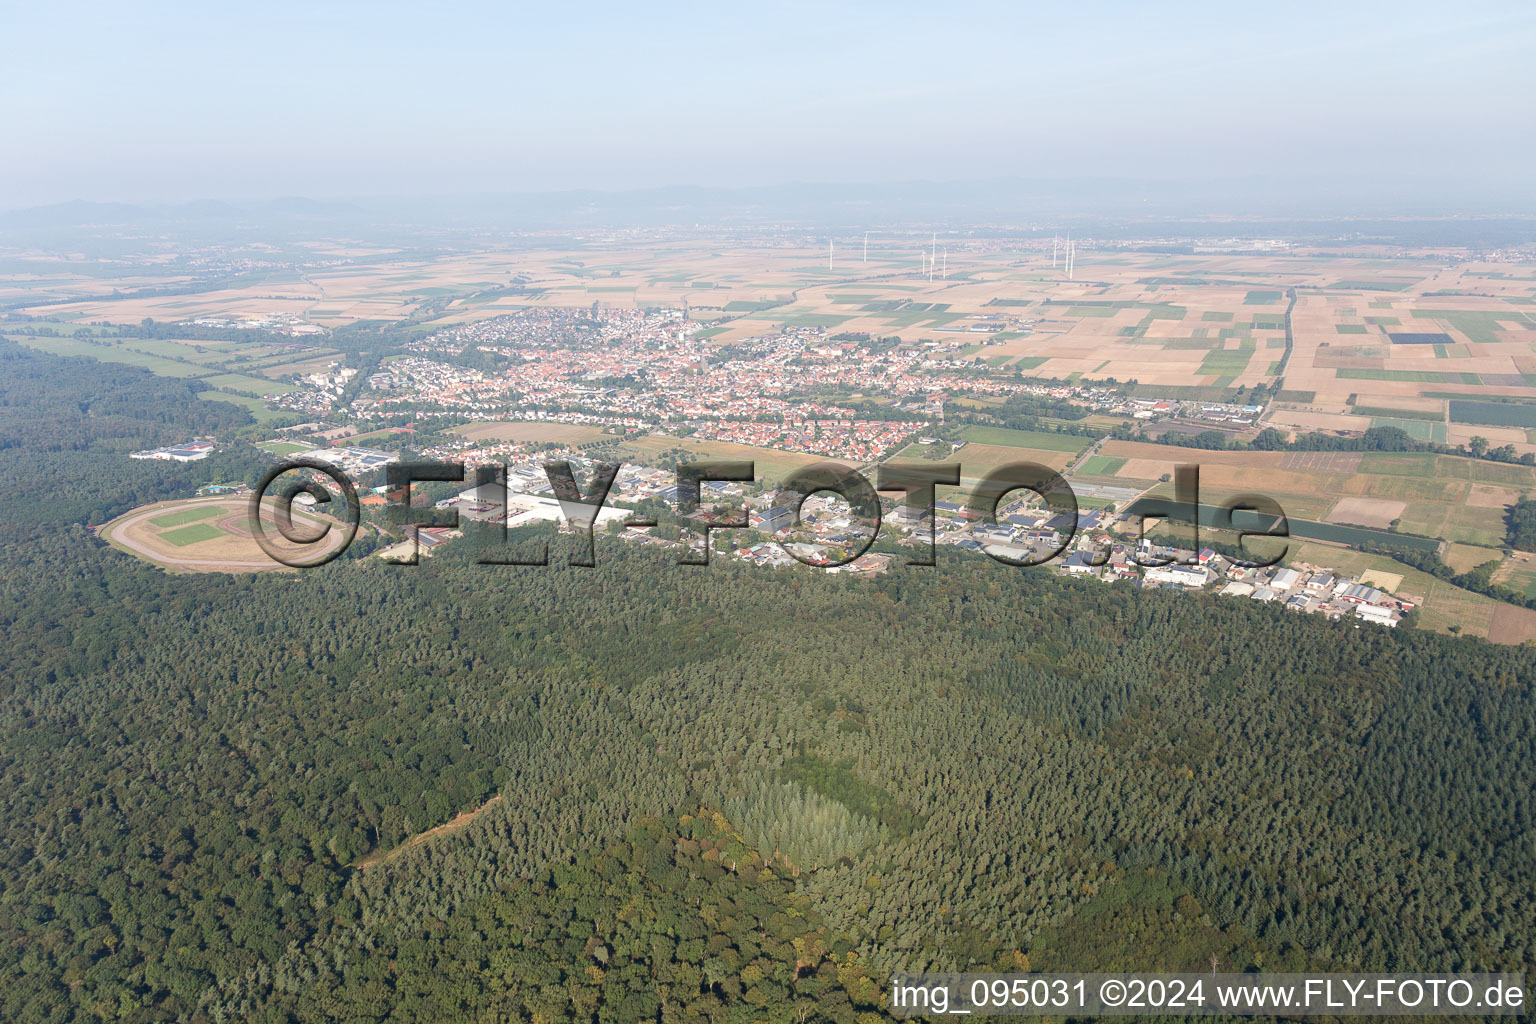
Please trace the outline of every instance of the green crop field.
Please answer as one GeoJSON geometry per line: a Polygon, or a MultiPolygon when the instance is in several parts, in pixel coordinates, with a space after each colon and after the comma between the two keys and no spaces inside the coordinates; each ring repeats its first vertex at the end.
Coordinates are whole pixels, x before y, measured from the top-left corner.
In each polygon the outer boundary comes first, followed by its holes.
{"type": "Polygon", "coordinates": [[[854,318],[846,315],[817,313],[803,313],[780,317],[770,317],[785,326],[830,328],[839,326],[854,318]]]}
{"type": "Polygon", "coordinates": [[[157,539],[178,547],[183,547],[196,543],[219,538],[225,536],[225,532],[215,526],[205,523],[197,523],[159,534],[157,539]]]}
{"type": "Polygon", "coordinates": [[[1457,423],[1536,428],[1536,405],[1471,401],[1465,400],[1450,400],[1449,405],[1450,420],[1457,423]]]}
{"type": "Polygon", "coordinates": [[[1197,372],[1202,374],[1231,375],[1241,374],[1246,370],[1255,347],[1252,339],[1242,339],[1238,349],[1233,350],[1223,349],[1213,349],[1206,355],[1197,372]]]}
{"type": "Polygon", "coordinates": [[[1502,329],[1501,321],[1519,325],[1524,329],[1529,329],[1532,325],[1522,319],[1519,313],[1505,313],[1494,311],[1467,311],[1432,309],[1415,309],[1413,315],[1421,319],[1442,321],[1454,329],[1464,334],[1472,341],[1489,344],[1503,341],[1496,332],[1502,329]]]}
{"type": "Polygon", "coordinates": [[[193,507],[170,513],[150,519],[149,524],[162,529],[181,526],[217,515],[227,510],[218,505],[209,505],[202,507],[193,507]]]}
{"type": "Polygon", "coordinates": [[[1468,372],[1445,372],[1378,369],[1341,368],[1334,371],[1338,379],[1353,380],[1396,381],[1426,383],[1482,385],[1482,380],[1477,374],[1468,372]]]}
{"type": "Polygon", "coordinates": [[[1345,280],[1334,283],[1331,287],[1337,289],[1357,291],[1403,291],[1411,287],[1412,282],[1398,281],[1345,280]]]}
{"type": "Polygon", "coordinates": [[[1245,305],[1266,305],[1278,302],[1283,298],[1283,292],[1276,290],[1252,290],[1247,292],[1244,301],[1245,305]]]}
{"type": "Polygon", "coordinates": [[[1094,475],[1111,476],[1115,474],[1123,467],[1127,460],[1126,458],[1100,455],[1094,455],[1086,460],[1079,471],[1082,475],[1094,475]]]}
{"type": "MultiPolygon", "coordinates": [[[[1209,402],[1229,402],[1234,400],[1235,394],[1231,389],[1224,387],[1180,385],[1153,385],[1137,384],[1131,388],[1132,397],[1209,402]]],[[[1280,400],[1289,401],[1311,401],[1312,398],[1287,398],[1282,396],[1312,394],[1315,398],[1315,393],[1294,391],[1281,393],[1280,400]]]]}
{"type": "Polygon", "coordinates": [[[1376,417],[1371,420],[1371,427],[1394,427],[1403,430],[1417,441],[1445,443],[1447,439],[1447,429],[1444,422],[1398,418],[1376,417]]]}
{"type": "Polygon", "coordinates": [[[1360,324],[1336,324],[1335,329],[1338,334],[1361,335],[1368,333],[1367,326],[1360,324]]]}
{"type": "Polygon", "coordinates": [[[959,434],[966,441],[989,445],[1032,448],[1039,450],[1075,453],[1080,452],[1092,442],[1090,438],[1072,435],[1020,430],[1000,427],[967,426],[959,434]]]}
{"type": "Polygon", "coordinates": [[[1443,422],[1444,418],[1441,413],[1419,410],[1403,410],[1380,407],[1361,406],[1356,405],[1350,411],[1355,415],[1379,418],[1432,421],[1433,422],[1443,422]]]}

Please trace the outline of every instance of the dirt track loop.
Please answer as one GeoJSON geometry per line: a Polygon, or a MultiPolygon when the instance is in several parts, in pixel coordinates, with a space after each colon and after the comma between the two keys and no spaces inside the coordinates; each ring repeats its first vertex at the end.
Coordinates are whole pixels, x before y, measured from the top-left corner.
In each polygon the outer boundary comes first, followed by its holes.
{"type": "MultiPolygon", "coordinates": [[[[115,546],[173,571],[194,572],[246,572],[289,568],[264,553],[251,536],[247,525],[248,499],[223,496],[175,502],[163,502],[133,510],[101,527],[98,536],[115,546]],[[160,541],[152,532],[149,520],[181,510],[210,505],[220,507],[221,515],[195,521],[217,526],[225,531],[225,536],[180,548],[160,541]]],[[[333,527],[321,550],[328,552],[339,546],[343,534],[338,524],[295,509],[294,520],[321,528],[328,523],[333,527]]],[[[309,548],[294,548],[307,558],[315,553],[309,548]]],[[[264,514],[263,521],[274,522],[272,515],[264,514]]]]}

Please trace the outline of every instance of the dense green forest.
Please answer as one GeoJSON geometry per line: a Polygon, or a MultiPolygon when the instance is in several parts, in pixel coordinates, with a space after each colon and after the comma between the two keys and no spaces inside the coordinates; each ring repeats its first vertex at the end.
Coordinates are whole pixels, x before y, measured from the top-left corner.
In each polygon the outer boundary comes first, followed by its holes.
{"type": "Polygon", "coordinates": [[[172,468],[126,460],[121,452],[217,425],[229,412],[138,370],[90,367],[96,384],[84,388],[79,362],[6,347],[0,367],[6,484],[0,590],[0,1019],[11,1021],[877,1021],[890,972],[929,969],[1192,969],[1216,954],[1229,969],[1530,970],[1536,965],[1536,652],[1404,630],[1365,629],[1252,603],[1116,588],[960,556],[870,580],[725,563],[682,568],[666,553],[599,536],[596,569],[567,568],[556,536],[549,569],[479,565],[475,535],[408,569],[352,558],[298,574],[171,576],[103,545],[81,524],[197,484],[197,475],[259,471],[257,462],[172,468]],[[420,844],[409,838],[478,807],[474,820],[420,844]]]}
{"type": "Polygon", "coordinates": [[[1506,542],[1510,547],[1524,551],[1536,551],[1536,501],[1525,495],[1510,508],[1506,515],[1506,542]]]}

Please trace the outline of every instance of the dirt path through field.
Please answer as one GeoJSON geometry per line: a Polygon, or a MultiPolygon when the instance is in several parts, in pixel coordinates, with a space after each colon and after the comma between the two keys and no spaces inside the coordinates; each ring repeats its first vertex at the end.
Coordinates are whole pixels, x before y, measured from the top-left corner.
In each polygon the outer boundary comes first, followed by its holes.
{"type": "Polygon", "coordinates": [[[356,867],[363,872],[381,864],[391,862],[408,851],[426,843],[438,837],[458,831],[466,827],[481,815],[490,810],[502,801],[502,794],[497,794],[477,808],[462,812],[449,821],[420,833],[388,851],[383,851],[372,854],[357,863],[356,867]]]}

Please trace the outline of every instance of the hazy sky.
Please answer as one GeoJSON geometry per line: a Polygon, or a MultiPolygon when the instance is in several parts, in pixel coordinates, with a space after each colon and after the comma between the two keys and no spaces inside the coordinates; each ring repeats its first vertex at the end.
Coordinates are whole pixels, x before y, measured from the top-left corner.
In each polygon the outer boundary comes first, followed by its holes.
{"type": "Polygon", "coordinates": [[[0,75],[0,208],[74,199],[123,200],[644,187],[665,184],[751,185],[784,182],[1091,176],[1173,178],[1394,171],[1515,182],[1536,166],[1536,6],[1529,3],[1242,4],[1049,3],[785,4],[747,10],[733,4],[318,4],[78,4],[0,4],[6,60],[0,75]]]}

